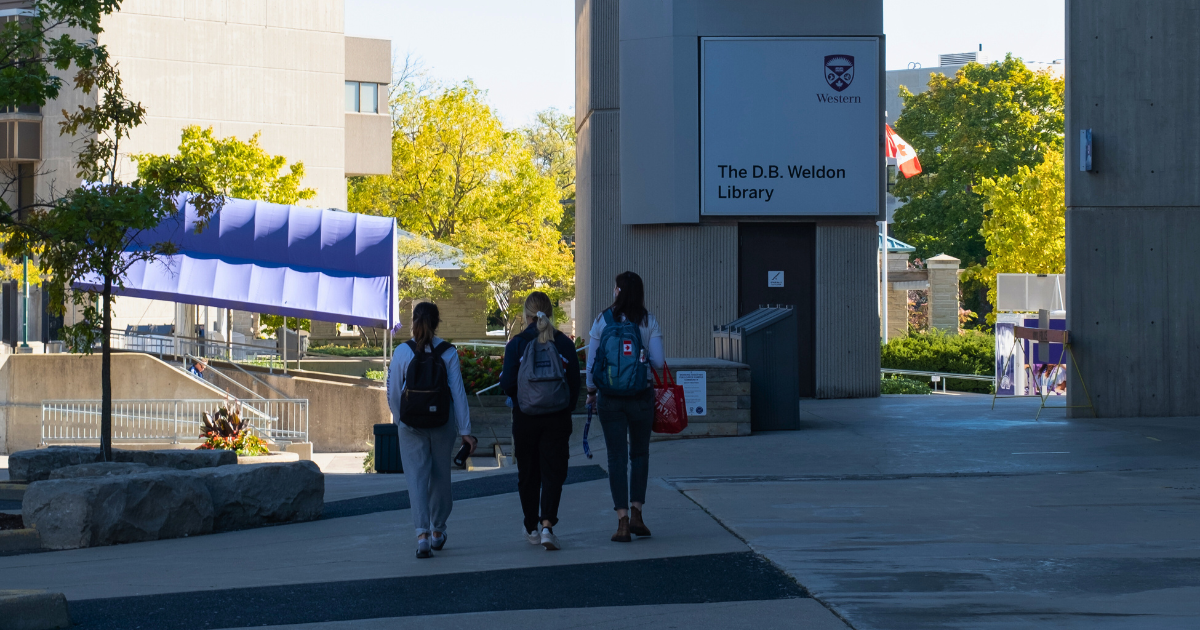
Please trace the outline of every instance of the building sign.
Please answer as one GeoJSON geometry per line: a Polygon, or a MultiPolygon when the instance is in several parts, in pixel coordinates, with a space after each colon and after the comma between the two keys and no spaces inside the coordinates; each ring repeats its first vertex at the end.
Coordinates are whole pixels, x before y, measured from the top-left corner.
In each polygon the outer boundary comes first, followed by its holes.
{"type": "Polygon", "coordinates": [[[880,142],[883,124],[879,101],[879,41],[875,38],[769,38],[702,38],[701,52],[701,213],[715,216],[792,215],[879,215],[883,157],[880,142]]]}
{"type": "Polygon", "coordinates": [[[768,271],[768,287],[785,287],[785,280],[784,271],[768,271]]]}

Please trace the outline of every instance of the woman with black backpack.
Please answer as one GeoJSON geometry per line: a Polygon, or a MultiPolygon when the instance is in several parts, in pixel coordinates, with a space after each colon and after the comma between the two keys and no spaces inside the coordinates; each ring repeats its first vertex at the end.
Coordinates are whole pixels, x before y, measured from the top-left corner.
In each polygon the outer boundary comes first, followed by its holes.
{"type": "Polygon", "coordinates": [[[616,277],[612,305],[597,317],[589,333],[587,364],[588,407],[597,406],[607,450],[610,489],[618,517],[618,528],[610,540],[630,543],[632,534],[648,538],[652,534],[644,523],[642,511],[647,489],[649,445],[654,416],[654,395],[648,366],[661,371],[665,363],[662,332],[657,320],[645,307],[643,280],[635,272],[626,271],[616,277]]]}
{"type": "Polygon", "coordinates": [[[430,558],[433,551],[440,551],[446,543],[446,522],[452,509],[451,468],[452,451],[460,439],[474,451],[477,441],[471,434],[469,411],[456,347],[434,335],[441,320],[438,309],[433,303],[421,302],[413,310],[412,339],[396,348],[389,366],[387,396],[394,423],[398,424],[399,444],[417,538],[417,558],[430,558]]]}
{"type": "Polygon", "coordinates": [[[501,388],[513,401],[513,439],[518,468],[518,489],[524,517],[524,531],[529,544],[542,546],[547,550],[559,550],[560,544],[552,529],[558,522],[557,514],[563,486],[567,476],[569,453],[568,441],[572,431],[571,413],[577,405],[581,382],[575,346],[567,336],[556,330],[551,320],[553,304],[544,292],[532,292],[524,303],[525,329],[510,341],[505,349],[501,388]]]}

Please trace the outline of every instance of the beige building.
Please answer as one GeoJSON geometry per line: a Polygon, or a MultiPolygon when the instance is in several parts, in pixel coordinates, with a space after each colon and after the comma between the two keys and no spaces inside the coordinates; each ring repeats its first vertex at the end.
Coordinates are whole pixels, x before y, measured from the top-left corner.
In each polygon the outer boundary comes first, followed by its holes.
{"type": "MultiPolygon", "coordinates": [[[[391,173],[391,126],[386,93],[391,79],[391,41],[345,36],[343,0],[124,0],[120,11],[104,18],[98,42],[106,46],[119,68],[128,96],[146,106],[147,119],[122,146],[122,154],[176,153],[184,126],[212,127],[218,137],[248,138],[261,131],[260,143],[266,151],[305,165],[303,186],[317,189],[316,197],[304,203],[313,207],[346,208],[346,176],[391,173]]],[[[85,96],[69,88],[71,76],[64,76],[68,85],[59,98],[41,107],[27,106],[0,115],[0,178],[18,177],[21,185],[6,193],[5,200],[15,207],[50,198],[79,184],[74,167],[78,138],[59,135],[61,112],[81,105],[85,96]]],[[[118,324],[155,324],[173,321],[177,316],[174,306],[126,297],[118,302],[118,324]]],[[[228,322],[226,315],[213,307],[210,312],[185,315],[190,322],[228,322]]],[[[0,9],[24,8],[28,1],[0,0],[0,9]]],[[[126,159],[121,176],[132,179],[137,167],[126,159]]]]}

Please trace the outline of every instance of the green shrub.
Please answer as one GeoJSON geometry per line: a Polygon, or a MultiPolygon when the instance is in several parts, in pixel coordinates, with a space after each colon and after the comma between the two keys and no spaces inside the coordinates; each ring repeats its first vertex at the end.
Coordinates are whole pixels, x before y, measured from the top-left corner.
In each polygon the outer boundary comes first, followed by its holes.
{"type": "Polygon", "coordinates": [[[365,378],[378,381],[382,381],[386,380],[386,371],[382,370],[366,370],[364,374],[365,378]]]}
{"type": "Polygon", "coordinates": [[[931,387],[929,382],[921,381],[895,376],[887,378],[883,378],[881,382],[881,394],[931,394],[931,387]]]}
{"type": "MultiPolygon", "coordinates": [[[[459,348],[458,351],[463,381],[467,393],[472,394],[498,383],[503,364],[502,358],[492,355],[492,353],[503,354],[502,348],[486,348],[477,350],[470,348],[459,348]]],[[[502,394],[498,390],[494,389],[489,394],[502,394]]]]}
{"type": "Polygon", "coordinates": [[[354,347],[331,345],[323,346],[311,346],[307,349],[309,354],[315,354],[346,357],[383,357],[383,350],[381,346],[362,346],[354,347]]]}
{"type": "Polygon", "coordinates": [[[374,473],[375,471],[374,467],[375,451],[374,444],[370,444],[369,450],[363,462],[363,467],[364,473],[374,473]]]}
{"type": "MultiPolygon", "coordinates": [[[[955,335],[935,330],[924,333],[911,333],[906,336],[892,339],[881,347],[881,367],[900,369],[963,374],[993,375],[995,362],[994,353],[994,334],[965,330],[963,334],[955,335]]],[[[956,379],[946,379],[947,390],[983,393],[992,393],[992,382],[956,379]]]]}

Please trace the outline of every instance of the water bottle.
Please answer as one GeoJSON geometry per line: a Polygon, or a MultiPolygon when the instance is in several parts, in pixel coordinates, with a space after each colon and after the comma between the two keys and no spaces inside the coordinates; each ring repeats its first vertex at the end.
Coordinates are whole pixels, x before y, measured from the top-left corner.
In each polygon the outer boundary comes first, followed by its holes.
{"type": "Polygon", "coordinates": [[[461,469],[466,469],[467,459],[470,453],[470,444],[464,442],[461,446],[454,458],[453,461],[456,466],[461,469]]]}

